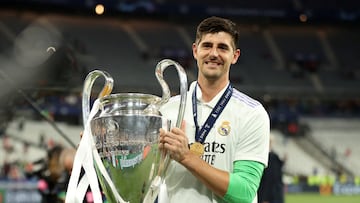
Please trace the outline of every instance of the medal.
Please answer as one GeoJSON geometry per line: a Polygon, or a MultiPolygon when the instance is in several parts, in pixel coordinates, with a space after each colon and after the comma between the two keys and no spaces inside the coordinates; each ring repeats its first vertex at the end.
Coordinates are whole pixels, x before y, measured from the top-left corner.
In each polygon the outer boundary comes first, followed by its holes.
{"type": "MultiPolygon", "coordinates": [[[[193,116],[194,120],[195,128],[195,141],[197,141],[190,146],[190,151],[197,155],[202,156],[204,153],[204,146],[203,144],[208,134],[212,128],[215,123],[215,122],[229,101],[232,95],[233,89],[231,85],[229,84],[225,91],[211,112],[201,129],[200,128],[197,119],[197,104],[196,97],[197,99],[196,93],[197,85],[194,89],[192,97],[193,116]]],[[[228,122],[227,122],[222,125],[221,131],[224,135],[228,135],[228,134],[230,130],[230,126],[228,122]]]]}
{"type": "Polygon", "coordinates": [[[197,155],[202,156],[204,153],[204,145],[198,142],[196,142],[190,145],[190,151],[197,155]]]}

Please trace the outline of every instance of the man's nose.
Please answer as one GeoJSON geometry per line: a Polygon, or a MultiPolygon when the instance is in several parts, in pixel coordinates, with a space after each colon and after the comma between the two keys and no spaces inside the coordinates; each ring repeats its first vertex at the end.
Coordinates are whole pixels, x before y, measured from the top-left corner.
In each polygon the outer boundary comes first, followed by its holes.
{"type": "Polygon", "coordinates": [[[210,51],[210,55],[212,56],[216,56],[217,58],[218,54],[219,56],[218,51],[216,47],[213,47],[210,51]]]}

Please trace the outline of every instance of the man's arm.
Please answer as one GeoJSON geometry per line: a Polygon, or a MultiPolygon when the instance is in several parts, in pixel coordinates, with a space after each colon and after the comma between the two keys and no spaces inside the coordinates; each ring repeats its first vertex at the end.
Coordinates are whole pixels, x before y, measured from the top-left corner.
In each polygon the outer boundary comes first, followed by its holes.
{"type": "Polygon", "coordinates": [[[234,162],[234,171],[231,173],[224,171],[218,169],[213,167],[199,157],[193,157],[189,159],[185,159],[180,163],[183,165],[195,176],[217,195],[224,198],[227,202],[232,203],[251,203],[255,196],[257,192],[260,182],[262,174],[264,169],[264,165],[258,162],[252,161],[238,161],[234,162]]]}
{"type": "Polygon", "coordinates": [[[208,188],[220,197],[224,197],[229,203],[251,203],[256,193],[264,167],[262,164],[254,161],[238,161],[234,163],[234,172],[232,173],[218,169],[210,165],[197,155],[193,154],[189,149],[187,144],[188,142],[184,132],[178,128],[174,128],[169,132],[165,132],[164,130],[160,129],[160,143],[164,144],[159,147],[167,149],[170,154],[171,158],[183,165],[208,188]]]}
{"type": "Polygon", "coordinates": [[[240,203],[251,202],[255,197],[260,184],[261,179],[264,169],[264,164],[254,161],[235,161],[234,164],[234,168],[233,173],[230,174],[230,179],[229,186],[227,192],[223,198],[228,202],[236,202],[240,203]]]}

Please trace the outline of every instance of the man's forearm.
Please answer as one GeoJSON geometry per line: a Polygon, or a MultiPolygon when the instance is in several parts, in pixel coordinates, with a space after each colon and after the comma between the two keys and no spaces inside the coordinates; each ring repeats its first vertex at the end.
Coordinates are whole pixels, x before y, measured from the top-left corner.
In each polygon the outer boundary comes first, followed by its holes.
{"type": "Polygon", "coordinates": [[[226,193],[228,188],[229,182],[229,173],[225,171],[216,168],[210,165],[201,158],[194,154],[190,152],[180,163],[185,167],[196,177],[213,192],[217,195],[221,197],[223,197],[226,193]]]}

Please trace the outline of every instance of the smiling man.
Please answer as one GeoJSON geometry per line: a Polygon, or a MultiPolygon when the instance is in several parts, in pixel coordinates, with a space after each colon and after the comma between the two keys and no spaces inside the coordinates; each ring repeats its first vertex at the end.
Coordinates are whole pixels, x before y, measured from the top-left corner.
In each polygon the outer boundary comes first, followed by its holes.
{"type": "MultiPolygon", "coordinates": [[[[234,203],[257,203],[256,194],[263,171],[268,162],[270,124],[268,114],[260,103],[231,86],[229,79],[229,73],[231,65],[236,63],[240,55],[240,50],[237,46],[239,34],[235,23],[227,19],[216,17],[211,17],[202,21],[197,27],[196,38],[192,48],[194,57],[197,61],[198,71],[198,78],[190,86],[187,99],[184,120],[181,128],[174,127],[170,131],[160,130],[160,143],[159,148],[168,152],[172,160],[167,171],[165,180],[170,203],[186,202],[213,203],[227,202],[234,203]]],[[[172,121],[176,121],[180,97],[176,96],[161,108],[163,115],[172,121]]]]}

